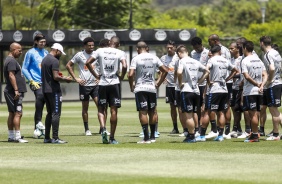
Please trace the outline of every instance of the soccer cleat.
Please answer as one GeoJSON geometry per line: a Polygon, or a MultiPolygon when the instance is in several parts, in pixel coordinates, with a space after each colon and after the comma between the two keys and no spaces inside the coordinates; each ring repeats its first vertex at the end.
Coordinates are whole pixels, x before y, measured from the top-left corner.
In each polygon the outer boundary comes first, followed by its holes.
{"type": "Polygon", "coordinates": [[[206,139],[210,139],[214,138],[218,136],[218,132],[214,133],[216,132],[211,131],[211,133],[210,131],[206,137],[206,139]]]}
{"type": "Polygon", "coordinates": [[[200,135],[200,134],[197,130],[195,133],[195,137],[199,137],[200,135]]]}
{"type": "Polygon", "coordinates": [[[103,144],[108,144],[109,142],[107,136],[108,136],[106,131],[103,131],[101,135],[102,135],[102,140],[103,144]]]}
{"type": "Polygon", "coordinates": [[[225,135],[227,134],[223,134],[223,138],[226,139],[231,139],[231,137],[230,132],[229,134],[225,135]]]}
{"type": "Polygon", "coordinates": [[[186,137],[188,134],[188,132],[184,132],[181,134],[178,135],[181,137],[186,137]]]}
{"type": "Polygon", "coordinates": [[[52,139],[52,142],[50,143],[55,144],[64,144],[68,142],[63,140],[57,139],[52,139]]]}
{"type": "Polygon", "coordinates": [[[231,137],[236,138],[238,137],[238,132],[236,131],[232,131],[229,133],[231,137]]]}
{"type": "Polygon", "coordinates": [[[28,141],[24,139],[20,139],[22,138],[18,139],[15,139],[14,142],[19,143],[28,143],[28,141]]]}
{"type": "Polygon", "coordinates": [[[107,135],[110,136],[110,132],[109,132],[106,130],[107,135]]]}
{"type": "Polygon", "coordinates": [[[172,134],[179,134],[179,131],[174,129],[169,133],[172,134]]]}
{"type": "Polygon", "coordinates": [[[183,141],[183,143],[196,143],[196,139],[194,138],[195,139],[185,138],[183,141]]]}
{"type": "Polygon", "coordinates": [[[250,134],[246,132],[243,132],[242,135],[241,135],[236,138],[244,138],[244,139],[248,137],[250,134]]]}
{"type": "Polygon", "coordinates": [[[148,141],[142,140],[140,141],[138,141],[137,144],[151,144],[151,140],[146,140],[148,141]]]}
{"type": "Polygon", "coordinates": [[[160,135],[160,132],[156,131],[156,134],[160,135]]]}
{"type": "Polygon", "coordinates": [[[270,141],[279,141],[280,139],[280,137],[279,136],[275,137],[276,136],[271,136],[269,137],[265,140],[270,141]]]}
{"type": "Polygon", "coordinates": [[[85,133],[86,136],[91,136],[92,134],[90,130],[87,130],[85,133]]]}
{"type": "Polygon", "coordinates": [[[220,142],[224,140],[223,136],[216,136],[218,137],[214,138],[214,141],[219,141],[220,142]]]}
{"type": "Polygon", "coordinates": [[[144,135],[143,131],[139,133],[141,134],[139,135],[144,135]]]}
{"type": "Polygon", "coordinates": [[[159,136],[158,132],[155,132],[155,138],[159,138],[159,136]]]}
{"type": "Polygon", "coordinates": [[[110,139],[109,142],[109,144],[120,144],[114,139],[110,139]]]}
{"type": "Polygon", "coordinates": [[[14,142],[16,141],[12,138],[8,138],[8,142],[14,142]]]}
{"type": "Polygon", "coordinates": [[[265,135],[268,137],[273,136],[273,129],[269,134],[265,135]]]}
{"type": "Polygon", "coordinates": [[[196,142],[205,142],[206,140],[205,136],[200,136],[196,137],[196,142]]]}
{"type": "Polygon", "coordinates": [[[36,124],[36,128],[40,130],[45,130],[45,127],[41,121],[36,124]]]}
{"type": "Polygon", "coordinates": [[[151,143],[155,143],[156,141],[156,139],[154,138],[150,138],[151,143]]]}
{"type": "Polygon", "coordinates": [[[52,143],[52,139],[44,139],[44,143],[52,143]]]}

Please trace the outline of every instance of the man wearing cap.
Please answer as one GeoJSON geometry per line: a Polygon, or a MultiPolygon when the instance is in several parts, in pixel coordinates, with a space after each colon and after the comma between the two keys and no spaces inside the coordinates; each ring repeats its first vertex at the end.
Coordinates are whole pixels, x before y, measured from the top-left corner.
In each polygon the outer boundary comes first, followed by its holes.
{"type": "Polygon", "coordinates": [[[59,59],[62,54],[65,55],[62,45],[58,43],[54,43],[52,47],[51,46],[51,51],[42,61],[41,75],[42,79],[42,87],[44,98],[46,102],[47,113],[45,121],[45,127],[46,125],[44,143],[48,143],[63,144],[68,142],[59,139],[58,135],[59,129],[59,124],[61,112],[62,98],[62,94],[60,86],[60,81],[72,82],[72,78],[68,77],[60,76],[59,71],[59,59]],[[50,131],[52,125],[53,140],[50,137],[50,131]]]}
{"type": "Polygon", "coordinates": [[[34,43],[33,48],[29,49],[26,54],[23,62],[22,71],[25,77],[29,82],[30,86],[30,88],[34,93],[35,97],[35,101],[34,128],[34,138],[37,138],[37,131],[41,131],[46,129],[42,122],[42,113],[44,106],[45,102],[44,97],[42,91],[41,82],[42,84],[41,77],[41,64],[42,60],[48,53],[48,51],[44,49],[46,42],[45,36],[41,34],[37,34],[34,38],[34,43]]]}

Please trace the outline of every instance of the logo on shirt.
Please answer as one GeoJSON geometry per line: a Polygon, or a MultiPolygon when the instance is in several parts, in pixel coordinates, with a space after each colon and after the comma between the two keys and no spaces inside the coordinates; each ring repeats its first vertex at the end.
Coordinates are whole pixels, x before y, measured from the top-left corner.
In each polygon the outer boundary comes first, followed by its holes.
{"type": "Polygon", "coordinates": [[[109,71],[110,72],[114,70],[114,66],[112,65],[105,65],[104,69],[105,71],[109,71]]]}

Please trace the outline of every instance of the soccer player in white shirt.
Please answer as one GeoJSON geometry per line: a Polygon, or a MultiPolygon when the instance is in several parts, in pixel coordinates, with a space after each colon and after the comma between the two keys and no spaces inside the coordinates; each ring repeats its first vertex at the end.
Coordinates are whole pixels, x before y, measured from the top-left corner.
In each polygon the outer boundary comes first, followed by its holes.
{"type": "Polygon", "coordinates": [[[205,66],[196,60],[188,56],[188,51],[184,45],[180,45],[177,49],[177,53],[180,59],[178,68],[177,73],[178,83],[181,89],[181,108],[184,115],[186,126],[188,129],[188,134],[183,142],[190,143],[196,143],[195,134],[195,122],[194,113],[198,113],[198,108],[200,108],[200,91],[197,83],[201,84],[207,77],[209,73],[205,66]],[[199,72],[203,73],[199,80],[199,72]]]}
{"type": "Polygon", "coordinates": [[[127,70],[127,65],[124,52],[118,49],[110,47],[98,48],[95,52],[94,51],[86,62],[86,66],[99,82],[98,101],[98,116],[102,129],[102,142],[105,144],[118,144],[114,137],[117,125],[117,116],[118,110],[121,106],[121,98],[120,81],[123,80],[127,70]],[[105,124],[106,118],[105,110],[109,105],[111,114],[110,121],[111,125],[110,136],[110,140],[108,140],[105,124]],[[93,70],[92,65],[94,61],[98,63],[100,67],[99,74],[98,74],[93,70]],[[122,64],[121,74],[120,71],[120,63],[122,64]]]}
{"type": "Polygon", "coordinates": [[[273,135],[266,139],[267,140],[280,140],[279,133],[279,124],[281,124],[281,115],[278,109],[281,105],[281,92],[282,88],[281,73],[281,66],[282,60],[281,56],[276,50],[271,47],[271,38],[268,36],[262,36],[260,39],[260,46],[262,50],[265,54],[264,57],[263,62],[266,68],[268,74],[268,78],[266,83],[265,86],[266,90],[266,94],[264,94],[266,100],[266,104],[262,104],[262,109],[264,114],[266,110],[267,105],[272,116],[273,126],[273,135]]]}
{"type": "Polygon", "coordinates": [[[133,58],[131,62],[130,70],[128,75],[131,91],[135,93],[135,96],[137,111],[139,111],[139,118],[143,131],[144,135],[144,139],[136,143],[143,144],[148,144],[156,141],[154,131],[155,133],[155,126],[157,118],[156,108],[157,104],[157,95],[156,97],[157,88],[161,85],[165,78],[167,74],[168,70],[163,64],[158,57],[147,52],[147,46],[145,42],[141,41],[137,43],[137,49],[138,55],[133,58]],[[155,81],[155,75],[157,67],[161,71],[161,75],[156,83],[155,81]],[[149,138],[148,124],[150,125],[151,133],[149,138]]]}
{"type": "Polygon", "coordinates": [[[259,142],[258,131],[258,120],[261,102],[262,102],[262,98],[263,88],[265,84],[267,79],[267,75],[265,67],[263,63],[257,56],[252,54],[254,48],[254,44],[250,41],[246,41],[243,45],[243,52],[245,56],[241,63],[242,71],[241,71],[244,76],[243,97],[243,109],[248,111],[251,123],[252,132],[251,135],[243,142],[259,142]]]}

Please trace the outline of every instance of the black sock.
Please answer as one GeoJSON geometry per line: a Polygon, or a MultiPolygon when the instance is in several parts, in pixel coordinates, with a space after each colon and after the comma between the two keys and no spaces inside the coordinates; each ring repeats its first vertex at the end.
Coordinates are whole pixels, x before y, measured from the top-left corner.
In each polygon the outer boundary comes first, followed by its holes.
{"type": "Polygon", "coordinates": [[[149,135],[148,128],[148,124],[144,124],[146,125],[142,125],[142,129],[144,134],[144,139],[145,141],[149,140],[149,135]]]}
{"type": "Polygon", "coordinates": [[[184,128],[183,131],[184,132],[188,132],[188,128],[184,128]]]}
{"type": "Polygon", "coordinates": [[[114,140],[114,137],[110,137],[110,140],[114,140]]]}
{"type": "Polygon", "coordinates": [[[245,128],[246,132],[249,133],[251,132],[251,128],[250,125],[246,125],[245,128]]]}
{"type": "Polygon", "coordinates": [[[89,122],[84,122],[84,125],[85,131],[89,130],[88,123],[89,122]]]}
{"type": "Polygon", "coordinates": [[[242,132],[241,124],[240,121],[237,125],[237,130],[240,132],[242,132]]]}
{"type": "Polygon", "coordinates": [[[188,133],[187,138],[193,140],[191,139],[195,139],[195,134],[193,133],[194,134],[188,133]]]}
{"type": "Polygon", "coordinates": [[[150,124],[150,129],[151,131],[150,138],[155,138],[155,131],[156,125],[154,124],[150,124]]]}
{"type": "Polygon", "coordinates": [[[258,133],[252,133],[252,135],[251,136],[256,139],[258,138],[258,133]]]}
{"type": "Polygon", "coordinates": [[[237,126],[235,125],[233,125],[232,131],[236,131],[235,132],[237,131],[237,126]]]}
{"type": "Polygon", "coordinates": [[[223,134],[224,128],[219,128],[218,131],[219,132],[218,136],[222,136],[223,134]]]}
{"type": "Polygon", "coordinates": [[[264,127],[260,126],[260,132],[264,132],[264,127]]]}
{"type": "Polygon", "coordinates": [[[203,136],[205,136],[206,132],[207,129],[202,127],[201,126],[201,131],[200,135],[203,136]]]}
{"type": "Polygon", "coordinates": [[[157,133],[158,129],[158,122],[156,122],[155,125],[155,130],[157,133]]]}
{"type": "Polygon", "coordinates": [[[178,131],[178,127],[177,123],[173,123],[174,130],[178,131]]]}
{"type": "Polygon", "coordinates": [[[226,123],[225,128],[225,135],[228,135],[230,132],[230,123],[226,123]]]}
{"type": "Polygon", "coordinates": [[[216,122],[217,121],[214,120],[210,121],[211,125],[211,132],[212,130],[215,134],[217,131],[217,127],[216,122]]]}
{"type": "Polygon", "coordinates": [[[199,127],[196,127],[195,130],[195,132],[198,132],[199,131],[199,127]]]}
{"type": "Polygon", "coordinates": [[[273,133],[274,138],[275,137],[279,136],[279,133],[273,133]]]}

